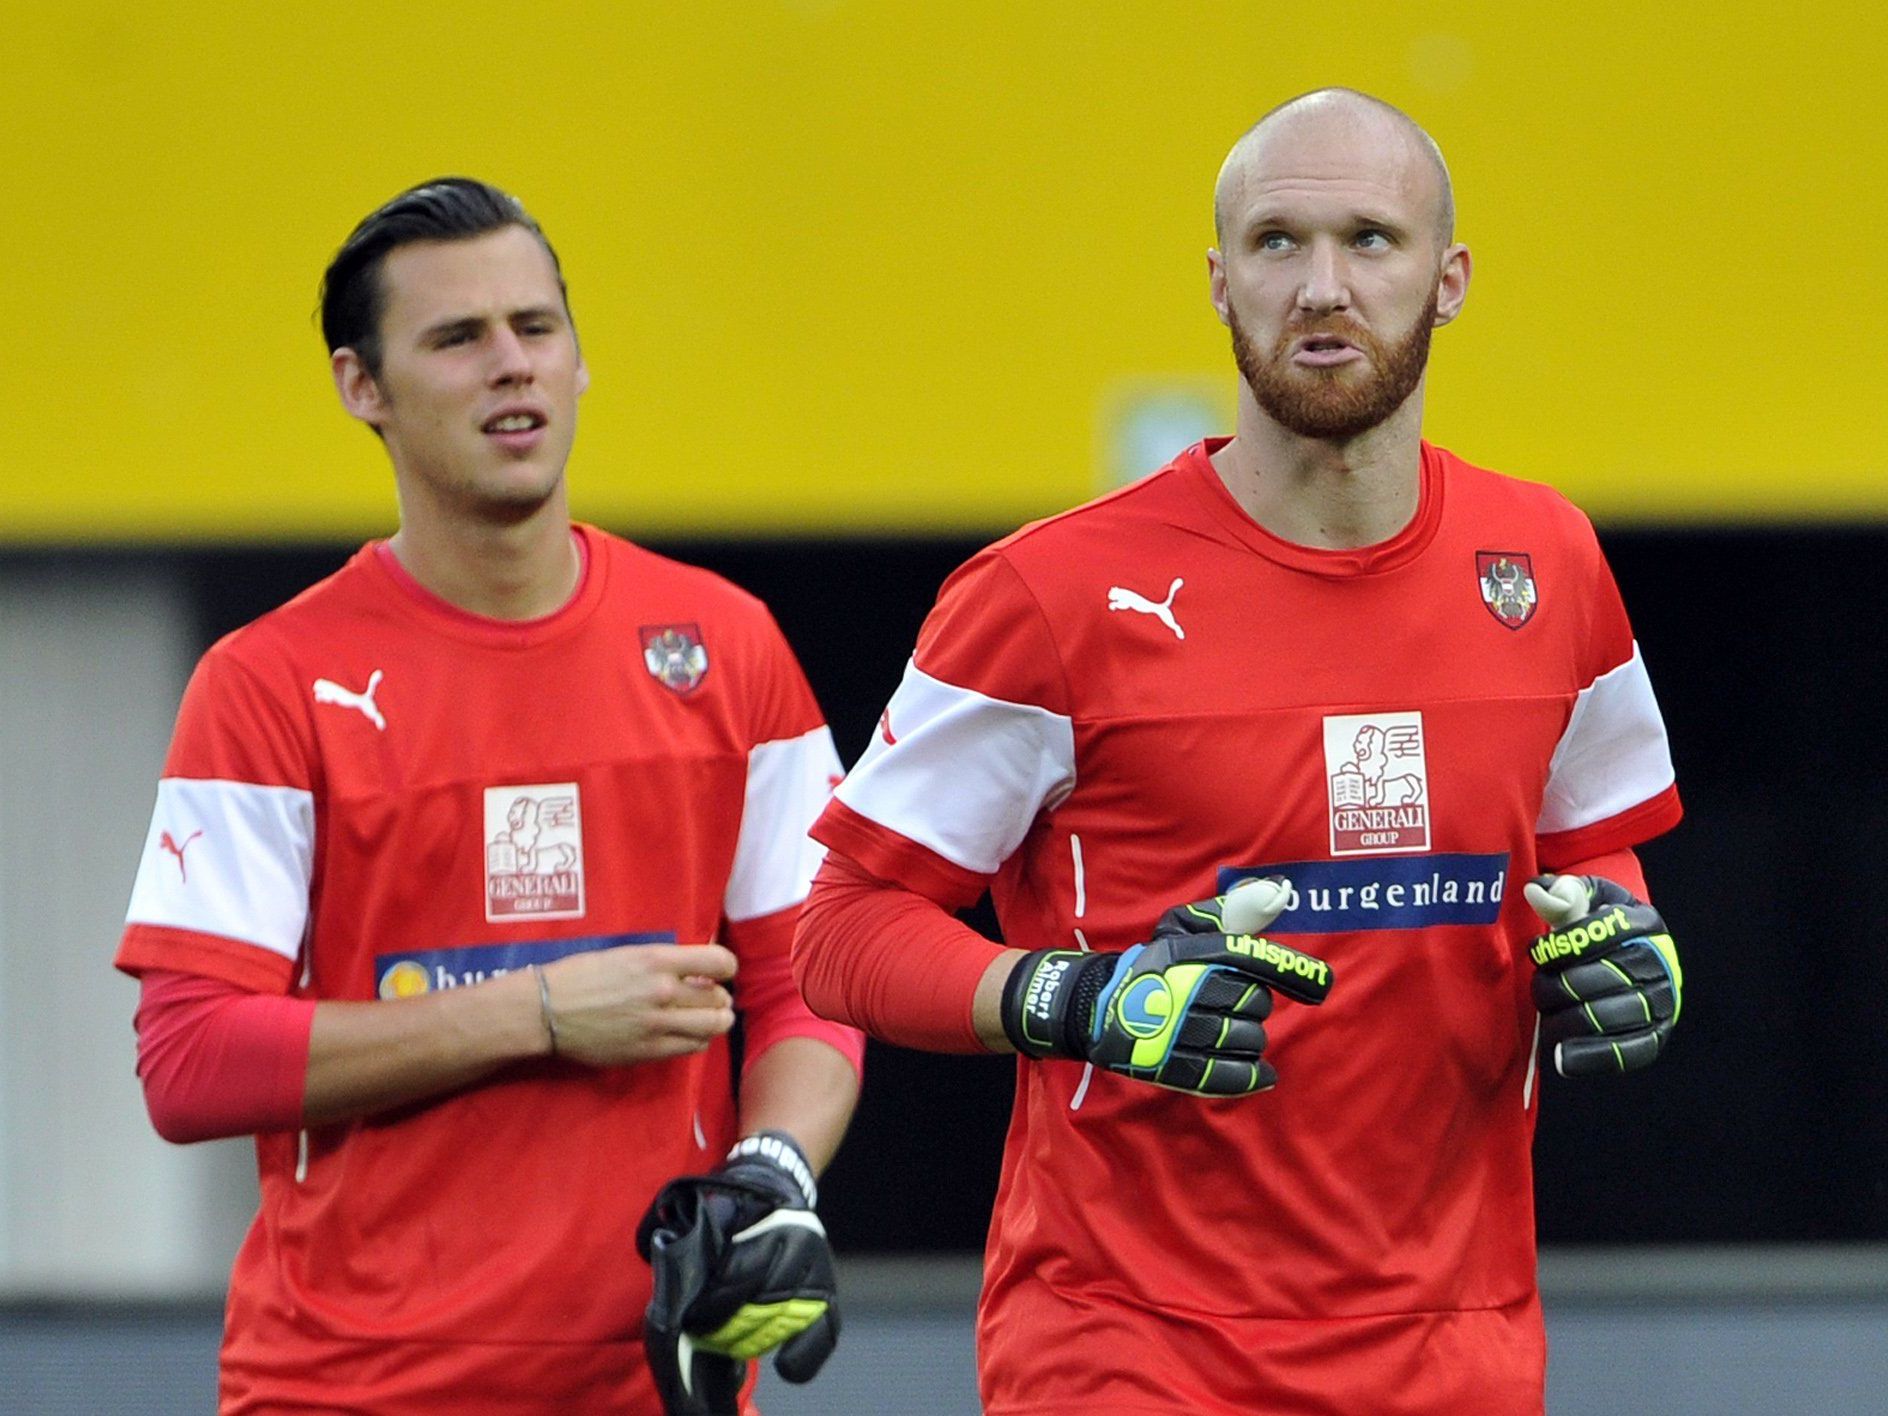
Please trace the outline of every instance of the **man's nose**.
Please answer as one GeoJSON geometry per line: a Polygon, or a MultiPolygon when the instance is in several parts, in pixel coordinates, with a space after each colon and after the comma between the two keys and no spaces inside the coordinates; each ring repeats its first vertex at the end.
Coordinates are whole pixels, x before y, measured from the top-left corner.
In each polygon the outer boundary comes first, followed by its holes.
{"type": "Polygon", "coordinates": [[[1341,253],[1329,243],[1317,242],[1311,248],[1298,294],[1298,307],[1302,312],[1320,314],[1348,308],[1350,298],[1347,267],[1341,253]]]}
{"type": "Polygon", "coordinates": [[[534,376],[534,368],[530,349],[517,332],[507,327],[501,327],[494,339],[491,377],[494,384],[510,384],[530,382],[534,376]]]}

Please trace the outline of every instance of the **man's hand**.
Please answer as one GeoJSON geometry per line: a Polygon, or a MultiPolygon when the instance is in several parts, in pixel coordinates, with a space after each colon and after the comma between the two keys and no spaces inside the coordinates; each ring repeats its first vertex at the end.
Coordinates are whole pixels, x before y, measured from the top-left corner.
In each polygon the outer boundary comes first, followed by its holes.
{"type": "Polygon", "coordinates": [[[1529,946],[1537,971],[1531,988],[1542,1017],[1541,1038],[1551,1047],[1556,1071],[1569,1077],[1615,1074],[1646,1067],[1660,1055],[1681,1009],[1683,976],[1675,945],[1659,912],[1612,881],[1598,876],[1542,876],[1524,886],[1525,899],[1550,927],[1529,946]]]}
{"type": "Polygon", "coordinates": [[[1289,893],[1283,881],[1253,879],[1222,897],[1172,908],[1163,915],[1148,942],[1121,952],[1036,951],[1025,956],[1007,978],[1002,1003],[1003,1028],[1018,1051],[1029,1057],[1072,1057],[1168,1088],[1209,1096],[1243,1095],[1275,1086],[1277,1072],[1261,1055],[1267,1043],[1263,1022],[1271,1010],[1273,989],[1305,1003],[1321,1004],[1332,982],[1326,962],[1257,935],[1283,908],[1289,893]]]}
{"type": "Polygon", "coordinates": [[[823,1227],[814,1212],[818,1192],[812,1172],[797,1144],[783,1132],[765,1131],[740,1141],[715,1173],[676,1179],[661,1190],[638,1229],[637,1246],[654,1270],[654,1293],[645,1317],[645,1347],[669,1416],[734,1416],[751,1359],[777,1348],[773,1365],[785,1380],[809,1382],[835,1347],[840,1327],[833,1259],[823,1227]]]}
{"type": "Polygon", "coordinates": [[[730,995],[722,984],[734,976],[737,958],[719,944],[693,945],[636,944],[577,954],[542,966],[547,1027],[554,1028],[555,1054],[594,1066],[619,1065],[697,1053],[731,1028],[734,1018],[730,995]]]}

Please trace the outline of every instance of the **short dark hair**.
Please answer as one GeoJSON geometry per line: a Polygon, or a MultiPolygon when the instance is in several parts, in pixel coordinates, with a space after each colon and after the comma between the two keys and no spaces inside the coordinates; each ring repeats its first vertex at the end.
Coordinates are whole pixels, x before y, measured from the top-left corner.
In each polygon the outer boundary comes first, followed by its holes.
{"type": "Polygon", "coordinates": [[[329,353],[345,347],[354,349],[369,373],[378,376],[381,363],[380,323],[386,295],[380,276],[383,259],[393,250],[413,242],[464,240],[514,226],[530,231],[550,255],[568,313],[568,297],[557,255],[538,224],[515,197],[489,184],[465,177],[440,177],[402,192],[362,219],[336,253],[324,273],[320,296],[320,320],[329,353]]]}

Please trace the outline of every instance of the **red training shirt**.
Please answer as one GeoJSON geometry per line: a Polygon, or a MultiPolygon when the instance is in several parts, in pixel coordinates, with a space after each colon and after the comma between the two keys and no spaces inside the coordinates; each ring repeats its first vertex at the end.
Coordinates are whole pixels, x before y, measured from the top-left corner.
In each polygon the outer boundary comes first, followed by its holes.
{"type": "MultiPolygon", "coordinates": [[[[336,574],[212,648],[185,695],[117,961],[125,971],[176,970],[318,999],[392,999],[620,943],[725,939],[732,923],[781,946],[820,853],[804,834],[838,776],[832,740],[792,654],[762,604],[722,579],[580,526],[586,573],[570,603],[543,620],[505,624],[458,611],[419,588],[382,545],[367,546],[336,574]]],[[[650,1272],[633,1247],[634,1226],[664,1180],[718,1163],[735,1130],[727,1046],[720,1041],[698,1056],[601,1070],[553,1060],[511,1067],[460,1093],[341,1125],[257,1136],[262,1205],[232,1273],[222,1365],[224,1412],[312,1406],[390,1412],[650,1411],[656,1407],[639,1340],[650,1272]]],[[[789,987],[749,1021],[750,1035],[816,1037],[858,1059],[857,1035],[811,1017],[789,987]]]]}
{"type": "Polygon", "coordinates": [[[1136,485],[1017,533],[972,559],[947,582],[873,741],[815,827],[815,836],[875,875],[957,908],[988,886],[1010,946],[1121,950],[1142,939],[1167,905],[1216,894],[1247,874],[1284,875],[1295,888],[1272,932],[1332,963],[1335,987],[1319,1010],[1281,1001],[1268,1026],[1277,1090],[1236,1100],[1195,1099],[1068,1061],[1021,1062],[980,1307],[981,1390],[991,1416],[1158,1413],[1510,1416],[1542,1406],[1544,1338],[1536,1288],[1530,1147],[1537,1105],[1536,1016],[1524,943],[1540,929],[1519,888],[1533,874],[1631,846],[1674,825],[1680,812],[1664,730],[1625,612],[1586,518],[1552,490],[1485,472],[1425,443],[1417,514],[1392,540],[1357,550],[1310,550],[1270,535],[1239,508],[1210,464],[1211,441],[1136,485]]]}

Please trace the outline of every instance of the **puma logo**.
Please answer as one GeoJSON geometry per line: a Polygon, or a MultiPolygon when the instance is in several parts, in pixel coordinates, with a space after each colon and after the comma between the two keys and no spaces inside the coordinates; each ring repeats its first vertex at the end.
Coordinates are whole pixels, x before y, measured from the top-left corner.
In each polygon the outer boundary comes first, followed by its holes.
{"type": "Polygon", "coordinates": [[[187,884],[187,870],[185,862],[184,853],[190,844],[204,833],[200,829],[187,836],[180,845],[167,830],[160,833],[159,848],[174,855],[178,861],[182,883],[187,884]]]}
{"type": "Polygon", "coordinates": [[[879,733],[885,743],[889,746],[895,746],[898,741],[892,730],[888,707],[882,712],[879,724],[879,733]]]}
{"type": "Polygon", "coordinates": [[[1173,600],[1185,581],[1177,576],[1172,582],[1164,600],[1155,603],[1135,591],[1117,586],[1108,589],[1108,610],[1113,611],[1127,610],[1154,616],[1173,632],[1178,640],[1185,640],[1185,631],[1177,622],[1172,612],[1173,600]]]}
{"type": "Polygon", "coordinates": [[[311,685],[315,701],[320,704],[328,704],[356,709],[371,721],[378,730],[386,731],[386,720],[374,701],[374,696],[384,676],[381,670],[376,669],[371,673],[365,690],[357,693],[325,678],[318,679],[311,685]]]}

